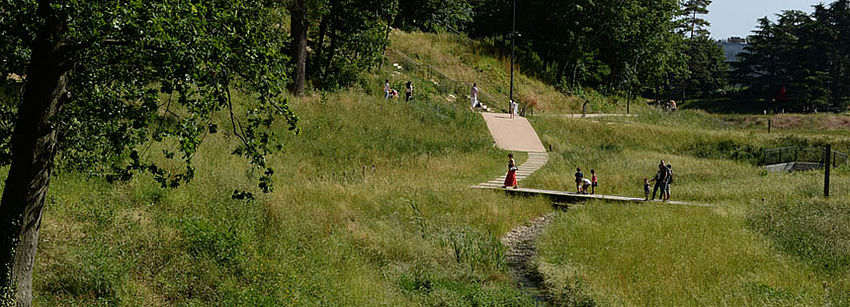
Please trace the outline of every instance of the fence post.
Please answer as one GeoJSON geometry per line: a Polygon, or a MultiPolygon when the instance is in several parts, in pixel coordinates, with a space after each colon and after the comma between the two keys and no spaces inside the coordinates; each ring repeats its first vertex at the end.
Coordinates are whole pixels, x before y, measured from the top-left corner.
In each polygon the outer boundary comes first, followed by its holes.
{"type": "Polygon", "coordinates": [[[825,170],[824,185],[824,197],[829,197],[829,188],[831,163],[830,164],[832,152],[831,145],[832,144],[827,144],[825,149],[825,162],[824,166],[825,170]]]}
{"type": "Polygon", "coordinates": [[[772,119],[769,119],[768,122],[768,134],[772,133],[771,132],[772,124],[772,119]]]}

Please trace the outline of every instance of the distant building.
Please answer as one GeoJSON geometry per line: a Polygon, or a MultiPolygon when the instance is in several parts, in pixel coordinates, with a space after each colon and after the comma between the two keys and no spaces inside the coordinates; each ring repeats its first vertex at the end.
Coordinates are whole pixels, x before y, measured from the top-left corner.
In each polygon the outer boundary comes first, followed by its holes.
{"type": "Polygon", "coordinates": [[[748,46],[746,38],[736,37],[732,37],[730,38],[719,42],[720,45],[724,50],[726,57],[726,63],[736,63],[741,61],[739,55],[746,52],[745,47],[748,46]]]}

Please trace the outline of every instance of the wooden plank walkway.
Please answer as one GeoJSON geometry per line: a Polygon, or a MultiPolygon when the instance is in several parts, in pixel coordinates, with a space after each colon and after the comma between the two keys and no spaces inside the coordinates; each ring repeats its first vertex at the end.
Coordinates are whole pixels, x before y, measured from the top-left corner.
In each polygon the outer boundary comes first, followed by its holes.
{"type": "Polygon", "coordinates": [[[646,201],[642,198],[609,195],[593,194],[580,194],[571,192],[523,188],[514,189],[510,188],[505,189],[500,186],[497,187],[488,185],[478,185],[472,187],[478,189],[499,190],[504,191],[510,194],[528,196],[533,196],[540,195],[549,197],[557,201],[568,202],[575,202],[593,200],[600,200],[624,203],[637,203],[667,205],[705,207],[716,207],[715,205],[694,203],[679,201],[669,201],[665,202],[657,201],[646,201]]]}

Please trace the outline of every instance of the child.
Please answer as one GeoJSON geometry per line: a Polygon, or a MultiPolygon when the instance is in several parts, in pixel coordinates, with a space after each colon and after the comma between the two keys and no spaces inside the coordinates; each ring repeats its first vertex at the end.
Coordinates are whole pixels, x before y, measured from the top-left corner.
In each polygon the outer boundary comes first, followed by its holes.
{"type": "Polygon", "coordinates": [[[592,185],[591,186],[592,191],[591,194],[595,194],[595,189],[598,185],[598,181],[596,173],[594,169],[591,169],[591,175],[592,173],[591,181],[592,185]]]}
{"type": "Polygon", "coordinates": [[[575,181],[577,189],[577,193],[583,193],[582,186],[583,173],[582,172],[580,168],[577,168],[576,170],[575,177],[575,181]]]}
{"type": "Polygon", "coordinates": [[[650,184],[648,178],[644,178],[644,193],[645,197],[644,201],[648,201],[649,200],[650,188],[650,184]]]}
{"type": "Polygon", "coordinates": [[[587,190],[592,184],[590,179],[584,178],[582,180],[582,194],[588,194],[587,191],[587,190]]]}

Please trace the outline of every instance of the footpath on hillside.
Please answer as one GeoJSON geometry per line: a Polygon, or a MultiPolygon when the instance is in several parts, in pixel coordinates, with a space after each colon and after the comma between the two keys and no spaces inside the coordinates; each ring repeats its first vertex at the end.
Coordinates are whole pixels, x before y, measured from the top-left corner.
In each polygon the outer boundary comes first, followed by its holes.
{"type": "MultiPolygon", "coordinates": [[[[497,147],[504,150],[528,153],[528,160],[518,167],[517,180],[521,181],[535,172],[548,162],[549,156],[536,131],[526,118],[518,116],[511,118],[509,114],[495,113],[480,113],[485,121],[497,147]]],[[[504,183],[504,175],[474,186],[472,188],[505,190],[513,194],[528,195],[538,195],[547,196],[559,201],[571,202],[587,200],[602,200],[614,202],[633,203],[646,203],[643,198],[596,194],[581,194],[572,192],[524,188],[512,189],[503,189],[504,183]]],[[[669,205],[698,206],[712,207],[712,205],[700,204],[678,201],[668,201],[663,203],[669,205]]]]}

